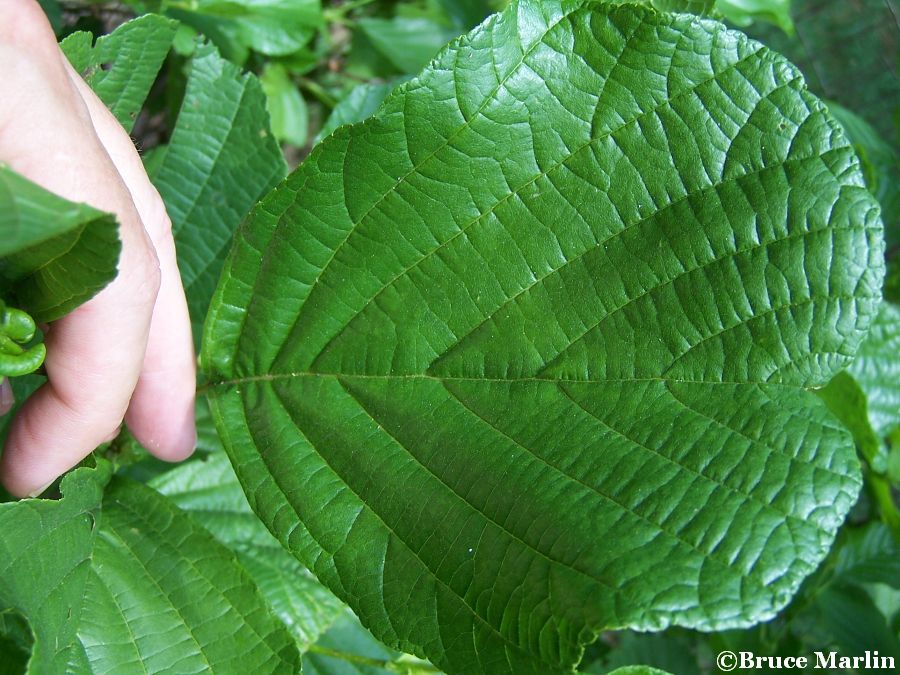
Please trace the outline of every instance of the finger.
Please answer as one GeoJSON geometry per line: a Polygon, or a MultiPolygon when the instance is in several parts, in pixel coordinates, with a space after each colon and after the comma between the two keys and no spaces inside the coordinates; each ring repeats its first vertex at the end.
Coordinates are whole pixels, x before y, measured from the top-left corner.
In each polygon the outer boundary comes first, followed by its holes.
{"type": "Polygon", "coordinates": [[[79,462],[115,430],[123,418],[141,370],[152,313],[159,285],[158,261],[126,187],[94,131],[85,104],[68,77],[53,34],[37,4],[26,0],[0,1],[0,72],[4,72],[3,94],[0,98],[0,158],[15,170],[48,189],[71,200],[85,202],[118,215],[122,245],[117,278],[89,302],[51,325],[46,335],[48,383],[26,402],[13,421],[0,464],[0,476],[10,493],[20,496],[33,493],[79,462]]]}
{"type": "Polygon", "coordinates": [[[143,368],[126,416],[126,423],[139,441],[158,458],[171,461],[182,460],[192,453],[196,445],[195,411],[196,367],[189,314],[177,262],[170,221],[161,198],[149,179],[131,140],[109,111],[67,63],[70,77],[84,100],[99,138],[117,168],[132,196],[133,201],[155,247],[160,266],[161,284],[153,315],[143,368]]]}

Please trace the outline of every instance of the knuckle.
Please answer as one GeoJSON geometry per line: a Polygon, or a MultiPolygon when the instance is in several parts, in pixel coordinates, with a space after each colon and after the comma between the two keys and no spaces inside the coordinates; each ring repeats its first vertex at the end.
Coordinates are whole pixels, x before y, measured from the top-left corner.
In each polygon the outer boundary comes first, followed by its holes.
{"type": "Polygon", "coordinates": [[[151,302],[155,302],[157,296],[161,285],[161,272],[159,260],[155,250],[149,246],[142,257],[142,261],[137,270],[138,278],[136,279],[138,291],[141,297],[151,302]]]}
{"type": "Polygon", "coordinates": [[[135,308],[153,306],[161,285],[161,273],[159,259],[155,249],[146,234],[141,233],[140,238],[126,246],[122,253],[119,269],[119,277],[122,283],[122,289],[127,288],[128,296],[126,300],[129,305],[135,308]]]}

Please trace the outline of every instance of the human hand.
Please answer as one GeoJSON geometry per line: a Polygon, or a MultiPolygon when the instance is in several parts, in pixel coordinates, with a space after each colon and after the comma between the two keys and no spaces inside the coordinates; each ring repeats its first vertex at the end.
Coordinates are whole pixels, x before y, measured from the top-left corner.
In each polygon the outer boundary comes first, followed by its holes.
{"type": "MultiPolygon", "coordinates": [[[[35,495],[104,442],[113,438],[124,420],[139,442],[159,458],[174,462],[189,457],[196,443],[194,416],[195,366],[189,318],[176,261],[170,222],[161,199],[148,178],[130,138],[64,58],[43,12],[35,0],[2,0],[0,12],[0,162],[60,196],[117,214],[122,245],[117,278],[92,300],[50,325],[45,334],[47,383],[26,402],[13,421],[0,464],[0,477],[7,490],[15,496],[35,495]]],[[[0,407],[7,395],[0,393],[0,407]]]]}

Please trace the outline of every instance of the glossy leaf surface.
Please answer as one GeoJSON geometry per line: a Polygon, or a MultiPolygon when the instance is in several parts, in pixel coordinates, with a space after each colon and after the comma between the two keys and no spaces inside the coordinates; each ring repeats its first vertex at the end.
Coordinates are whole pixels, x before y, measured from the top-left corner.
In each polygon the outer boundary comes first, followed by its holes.
{"type": "Polygon", "coordinates": [[[772,616],[819,563],[860,486],[852,439],[807,388],[823,385],[849,363],[877,309],[883,272],[881,225],[852,148],[794,68],[772,52],[710,20],[586,2],[519,2],[443,52],[428,70],[390,97],[373,119],[330,135],[292,176],[258,205],[239,234],[206,325],[204,356],[216,421],[251,504],[277,536],[387,644],[427,657],[449,673],[554,672],[569,669],[599,629],[614,627],[657,629],[673,623],[707,629],[747,625],[772,616]]]}

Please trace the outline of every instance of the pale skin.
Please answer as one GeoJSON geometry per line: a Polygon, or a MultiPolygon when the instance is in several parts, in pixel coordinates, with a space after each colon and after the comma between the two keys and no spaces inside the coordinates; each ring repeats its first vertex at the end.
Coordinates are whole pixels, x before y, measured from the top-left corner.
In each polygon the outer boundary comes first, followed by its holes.
{"type": "MultiPolygon", "coordinates": [[[[58,195],[117,214],[122,246],[118,277],[96,297],[48,327],[46,333],[48,382],[16,413],[0,463],[0,478],[8,491],[18,497],[37,495],[101,444],[114,438],[123,422],[148,451],[166,461],[181,461],[191,454],[197,441],[194,421],[195,363],[188,312],[176,262],[170,221],[160,197],[147,176],[130,137],[67,62],[42,11],[36,0],[1,0],[0,17],[0,162],[58,195]]],[[[8,382],[0,394],[0,414],[9,409],[8,382]]]]}

